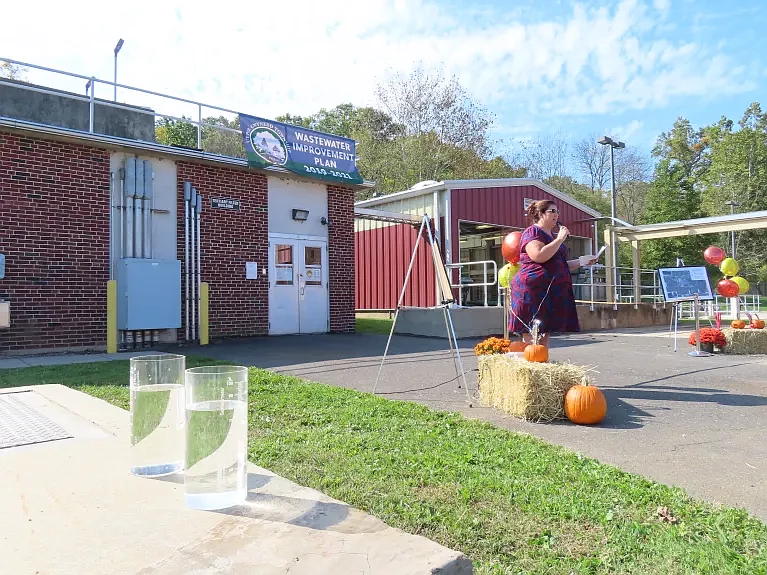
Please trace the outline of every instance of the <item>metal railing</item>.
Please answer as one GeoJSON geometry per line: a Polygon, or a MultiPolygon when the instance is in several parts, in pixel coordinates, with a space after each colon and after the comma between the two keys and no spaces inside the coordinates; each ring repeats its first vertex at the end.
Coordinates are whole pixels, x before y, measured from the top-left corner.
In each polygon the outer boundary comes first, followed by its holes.
{"type": "MultiPolygon", "coordinates": [[[[633,304],[635,308],[641,303],[651,303],[660,304],[665,303],[656,270],[639,268],[638,273],[638,290],[635,284],[633,268],[617,267],[617,283],[613,288],[613,304],[633,304]]],[[[582,304],[588,304],[593,311],[595,303],[608,303],[610,299],[607,292],[612,274],[612,268],[600,265],[596,265],[587,268],[583,271],[578,271],[573,274],[573,285],[576,302],[582,304]]]]}
{"type": "MultiPolygon", "coordinates": [[[[717,313],[721,313],[722,317],[733,318],[735,314],[732,299],[716,295],[714,301],[705,301],[701,302],[700,318],[714,319],[717,313]]],[[[752,294],[739,295],[740,305],[740,313],[760,313],[761,303],[760,296],[752,294]]],[[[679,319],[694,319],[694,308],[692,302],[679,302],[678,307],[679,319]]]]}
{"type": "MultiPolygon", "coordinates": [[[[239,112],[189,99],[179,97],[98,78],[37,65],[8,58],[0,57],[0,61],[5,61],[17,66],[57,74],[68,78],[86,81],[87,96],[81,96],[62,89],[52,89],[29,85],[25,82],[0,80],[0,84],[39,93],[64,97],[88,103],[88,132],[94,133],[96,106],[120,109],[136,113],[147,113],[158,117],[186,123],[196,126],[197,136],[197,149],[204,151],[203,144],[203,126],[222,132],[237,134],[239,144],[242,148],[241,155],[219,154],[230,157],[245,157],[244,148],[242,144],[241,130],[203,121],[203,109],[233,114],[237,119],[239,112]],[[144,95],[189,105],[196,107],[197,121],[187,117],[183,114],[158,112],[153,106],[131,105],[122,104],[102,98],[96,99],[97,84],[109,87],[116,92],[117,88],[144,95]]],[[[208,150],[212,153],[218,153],[214,150],[208,150]]]]}
{"type": "MultiPolygon", "coordinates": [[[[498,272],[497,263],[493,260],[484,260],[482,261],[448,264],[445,265],[449,271],[455,269],[459,270],[459,283],[453,283],[451,278],[451,287],[458,289],[458,304],[463,306],[463,288],[482,287],[484,294],[484,306],[488,307],[488,287],[498,284],[498,272]],[[482,282],[476,282],[471,279],[469,268],[472,266],[482,266],[482,282]],[[488,281],[488,266],[492,266],[492,281],[488,281]],[[464,270],[470,275],[464,275],[464,270]]],[[[496,306],[502,305],[500,298],[497,298],[496,306]]]]}

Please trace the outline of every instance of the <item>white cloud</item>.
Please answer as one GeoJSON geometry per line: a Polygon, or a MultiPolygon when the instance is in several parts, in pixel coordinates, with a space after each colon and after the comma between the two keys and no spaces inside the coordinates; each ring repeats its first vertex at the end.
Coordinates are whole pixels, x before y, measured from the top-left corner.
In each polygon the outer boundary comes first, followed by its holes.
{"type": "MultiPolygon", "coordinates": [[[[268,118],[283,113],[306,114],[347,101],[360,105],[374,103],[374,87],[392,71],[410,70],[418,60],[427,65],[443,65],[447,73],[455,73],[476,98],[493,110],[514,110],[524,126],[542,115],[592,115],[665,106],[672,98],[720,96],[750,89],[742,67],[700,45],[659,37],[657,29],[669,0],[622,0],[611,9],[578,5],[554,19],[528,22],[483,8],[443,10],[434,0],[367,0],[363,2],[301,0],[271,3],[218,0],[214,11],[194,9],[180,2],[137,0],[129,4],[82,2],[75,11],[66,3],[51,3],[43,11],[29,3],[14,2],[3,8],[4,20],[15,23],[4,27],[0,42],[0,55],[107,79],[112,79],[113,47],[119,36],[126,40],[119,58],[119,81],[268,118]]],[[[161,112],[197,116],[197,108],[120,94],[129,103],[147,102],[161,112]]],[[[31,80],[51,84],[51,75],[29,74],[31,80]]],[[[66,84],[74,90],[84,91],[84,79],[66,84]]],[[[99,95],[110,96],[112,91],[106,88],[99,95]]]]}
{"type": "Polygon", "coordinates": [[[633,120],[627,124],[618,126],[607,130],[605,133],[616,139],[624,141],[630,141],[634,135],[635,135],[643,128],[643,122],[639,120],[633,120]]]}

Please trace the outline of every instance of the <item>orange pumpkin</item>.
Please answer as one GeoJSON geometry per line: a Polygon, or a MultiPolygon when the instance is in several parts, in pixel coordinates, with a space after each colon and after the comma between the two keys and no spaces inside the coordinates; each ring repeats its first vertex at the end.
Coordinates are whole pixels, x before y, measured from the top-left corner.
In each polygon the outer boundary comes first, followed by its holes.
{"type": "Polygon", "coordinates": [[[514,341],[509,344],[508,348],[510,352],[523,352],[527,348],[529,344],[523,341],[514,341]]]}
{"type": "Polygon", "coordinates": [[[604,395],[599,388],[592,385],[574,385],[567,393],[565,397],[565,412],[568,418],[575,423],[589,425],[601,422],[605,417],[607,410],[607,404],[604,395]]]}
{"type": "Polygon", "coordinates": [[[524,357],[527,361],[534,362],[548,362],[548,348],[542,345],[538,344],[529,344],[524,350],[524,357]]]}
{"type": "Polygon", "coordinates": [[[754,319],[753,321],[752,319],[751,327],[754,329],[764,329],[765,325],[765,321],[761,319],[754,319]]]}
{"type": "Polygon", "coordinates": [[[739,320],[733,320],[731,323],[731,327],[735,329],[741,329],[745,328],[745,321],[743,320],[737,319],[739,320]]]}

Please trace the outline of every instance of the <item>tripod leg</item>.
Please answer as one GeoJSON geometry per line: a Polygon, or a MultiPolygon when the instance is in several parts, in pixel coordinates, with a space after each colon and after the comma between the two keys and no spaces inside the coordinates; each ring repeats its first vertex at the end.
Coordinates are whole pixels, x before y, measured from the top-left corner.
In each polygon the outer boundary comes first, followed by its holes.
{"type": "Polygon", "coordinates": [[[399,311],[399,306],[395,313],[394,319],[385,350],[384,355],[383,355],[377,376],[374,386],[373,393],[375,394],[377,389],[378,381],[379,381],[383,365],[388,352],[396,324],[397,319],[399,311]]]}
{"type": "MultiPolygon", "coordinates": [[[[450,324],[449,326],[447,311],[447,307],[443,307],[443,316],[445,321],[446,329],[447,334],[450,348],[451,358],[454,364],[454,368],[456,369],[456,374],[459,375],[458,369],[454,353],[453,341],[451,335],[450,324]]],[[[460,389],[461,385],[459,381],[458,386],[460,389]]]]}
{"type": "Polygon", "coordinates": [[[460,375],[462,379],[466,394],[467,400],[469,403],[469,407],[473,407],[471,397],[466,380],[459,349],[451,316],[448,309],[445,308],[446,315],[448,319],[450,327],[448,337],[452,336],[455,347],[455,353],[460,371],[460,375]]]}

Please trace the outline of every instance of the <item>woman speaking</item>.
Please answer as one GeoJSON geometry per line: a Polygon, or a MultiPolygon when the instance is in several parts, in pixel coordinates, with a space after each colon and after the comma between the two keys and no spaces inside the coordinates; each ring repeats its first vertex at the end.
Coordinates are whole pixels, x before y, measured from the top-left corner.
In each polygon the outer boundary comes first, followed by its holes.
{"type": "Polygon", "coordinates": [[[540,200],[529,206],[527,214],[534,222],[521,234],[519,269],[509,285],[511,294],[509,332],[522,335],[523,341],[531,342],[532,322],[536,319],[540,320],[539,331],[544,334],[540,342],[548,351],[550,334],[560,332],[580,332],[580,327],[573,290],[571,272],[581,266],[579,259],[567,261],[568,249],[564,243],[570,232],[563,226],[557,227],[559,212],[554,202],[547,200],[540,200]]]}

